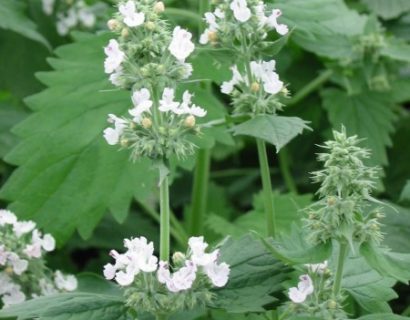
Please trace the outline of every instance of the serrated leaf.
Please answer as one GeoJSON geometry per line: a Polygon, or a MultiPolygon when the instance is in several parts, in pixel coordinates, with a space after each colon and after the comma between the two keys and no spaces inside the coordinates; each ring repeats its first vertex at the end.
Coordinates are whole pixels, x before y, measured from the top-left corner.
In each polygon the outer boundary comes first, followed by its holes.
{"type": "Polygon", "coordinates": [[[111,211],[119,222],[126,218],[131,200],[135,197],[142,199],[150,194],[155,182],[156,172],[150,170],[150,161],[142,160],[136,164],[130,163],[128,152],[119,152],[106,144],[102,137],[102,131],[107,126],[106,119],[108,113],[125,114],[131,103],[128,93],[112,89],[103,70],[104,55],[102,49],[110,37],[107,33],[97,36],[87,36],[72,44],[58,48],[55,53],[59,56],[57,70],[43,75],[51,85],[48,89],[26,100],[27,104],[35,112],[17,127],[14,131],[22,140],[5,159],[10,163],[19,166],[0,192],[1,197],[12,202],[11,207],[21,218],[35,220],[44,230],[53,234],[60,245],[69,239],[76,229],[85,238],[89,237],[93,230],[107,210],[111,211]]]}
{"type": "Polygon", "coordinates": [[[10,132],[11,128],[19,122],[23,120],[27,115],[25,111],[18,108],[12,106],[6,102],[0,102],[0,158],[3,158],[11,149],[17,142],[17,138],[10,132]]]}
{"type": "Polygon", "coordinates": [[[37,30],[35,23],[29,19],[25,13],[26,7],[26,3],[21,1],[9,0],[2,0],[0,7],[0,28],[8,30],[13,31],[25,37],[40,43],[49,48],[50,48],[48,42],[37,30]]]}
{"type": "Polygon", "coordinates": [[[231,313],[254,312],[262,312],[266,310],[262,307],[277,300],[275,296],[282,290],[281,283],[287,278],[288,268],[273,257],[265,248],[259,240],[249,235],[247,235],[238,240],[228,239],[222,246],[220,260],[228,263],[231,267],[230,279],[226,287],[214,290],[216,295],[213,307],[223,309],[231,313]]]}
{"type": "Polygon", "coordinates": [[[356,320],[406,320],[410,319],[410,318],[397,315],[389,313],[381,313],[377,314],[367,315],[359,318],[356,320]]]}
{"type": "Polygon", "coordinates": [[[261,139],[275,146],[277,151],[278,151],[306,129],[310,129],[305,121],[296,117],[285,117],[273,115],[259,115],[241,124],[234,126],[232,129],[234,135],[245,135],[261,139]]]}
{"type": "Polygon", "coordinates": [[[395,252],[408,253],[410,252],[410,244],[408,240],[408,236],[410,233],[410,209],[399,206],[392,203],[386,202],[387,206],[384,206],[383,211],[386,216],[382,221],[382,230],[385,235],[384,244],[395,252]]]}
{"type": "Polygon", "coordinates": [[[363,3],[367,5],[368,8],[374,12],[379,16],[385,19],[391,19],[396,18],[402,14],[406,12],[410,11],[410,2],[407,0],[391,0],[387,1],[383,0],[362,0],[363,3]]]}
{"type": "Polygon", "coordinates": [[[404,203],[409,204],[410,202],[410,181],[409,179],[406,183],[406,184],[401,193],[400,197],[400,201],[404,203]]]}
{"type": "Polygon", "coordinates": [[[393,39],[388,39],[386,46],[381,50],[381,55],[391,58],[391,59],[400,61],[405,62],[410,62],[410,45],[404,41],[397,39],[391,38],[393,39]]]}
{"type": "Polygon", "coordinates": [[[364,140],[361,145],[371,150],[372,156],[368,162],[372,165],[387,165],[387,160],[386,147],[393,145],[390,136],[395,131],[394,124],[396,117],[393,111],[393,104],[389,96],[384,93],[368,92],[368,91],[358,94],[350,96],[344,91],[337,89],[327,89],[322,92],[323,102],[323,106],[328,112],[329,119],[334,128],[340,128],[342,124],[345,126],[349,135],[357,135],[364,140]]]}

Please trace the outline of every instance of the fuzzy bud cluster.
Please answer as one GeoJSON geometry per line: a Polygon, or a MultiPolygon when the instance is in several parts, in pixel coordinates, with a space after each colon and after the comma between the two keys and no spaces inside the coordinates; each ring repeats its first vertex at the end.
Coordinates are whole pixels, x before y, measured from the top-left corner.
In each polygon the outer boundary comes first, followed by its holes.
{"type": "Polygon", "coordinates": [[[77,286],[77,281],[75,277],[70,275],[66,276],[59,271],[57,271],[53,274],[45,265],[43,257],[45,253],[55,250],[55,239],[49,234],[44,235],[36,228],[36,224],[32,221],[19,221],[13,213],[7,210],[0,210],[0,293],[1,303],[5,306],[17,304],[34,297],[75,290],[77,286]]]}
{"type": "Polygon", "coordinates": [[[242,73],[236,65],[231,68],[233,76],[231,80],[223,82],[221,88],[221,92],[225,94],[231,95],[234,108],[233,113],[274,114],[284,106],[279,100],[279,96],[286,97],[285,87],[283,82],[279,78],[279,76],[276,72],[276,60],[268,61],[251,61],[248,68],[242,73]]]}
{"type": "Polygon", "coordinates": [[[246,49],[254,51],[249,53],[253,57],[253,53],[265,48],[268,44],[266,40],[269,32],[275,31],[280,35],[286,35],[289,31],[288,27],[278,21],[282,13],[279,9],[269,8],[263,1],[257,0],[222,0],[217,2],[214,11],[205,13],[205,19],[207,27],[200,39],[200,44],[206,44],[210,43],[214,46],[221,46],[235,50],[237,49],[235,42],[240,41],[253,44],[246,49]]]}
{"type": "Polygon", "coordinates": [[[57,20],[57,32],[62,36],[66,36],[71,30],[78,29],[88,30],[92,29],[96,26],[98,17],[106,8],[102,5],[89,6],[84,0],[65,0],[58,2],[55,0],[42,0],[42,5],[44,13],[48,15],[56,14],[57,20]]]}
{"type": "Polygon", "coordinates": [[[158,159],[169,158],[173,155],[182,158],[193,153],[195,149],[195,145],[186,138],[190,135],[194,135],[199,134],[199,128],[196,123],[196,118],[205,116],[207,112],[200,107],[192,103],[192,95],[187,91],[184,92],[181,102],[175,101],[175,90],[171,88],[165,88],[163,92],[158,107],[153,100],[149,90],[144,88],[133,93],[132,100],[134,107],[129,112],[130,118],[120,118],[114,115],[110,115],[108,120],[114,126],[104,130],[104,136],[108,144],[113,145],[119,144],[124,148],[129,148],[131,151],[131,158],[135,160],[141,157],[148,157],[152,159],[158,159]],[[154,112],[158,112],[156,118],[153,116],[154,112]]]}
{"type": "Polygon", "coordinates": [[[129,240],[125,238],[124,245],[127,251],[121,254],[113,250],[110,254],[115,260],[115,264],[107,264],[104,268],[104,276],[109,280],[114,280],[121,286],[126,287],[127,305],[136,310],[148,312],[156,315],[161,314],[167,314],[187,309],[191,309],[199,305],[203,305],[212,300],[212,294],[209,290],[213,287],[224,287],[229,279],[230,268],[228,264],[218,262],[219,250],[206,252],[208,245],[202,237],[193,237],[189,239],[189,251],[185,254],[178,252],[173,255],[173,266],[167,261],[159,261],[154,254],[154,246],[152,242],[148,242],[146,238],[141,237],[129,240]]]}
{"type": "Polygon", "coordinates": [[[378,243],[382,240],[379,220],[383,215],[378,208],[369,211],[370,203],[376,201],[369,195],[375,187],[375,182],[379,172],[378,168],[366,166],[364,162],[370,155],[369,151],[358,146],[360,140],[355,136],[347,137],[344,126],[341,132],[334,131],[334,140],[326,142],[323,148],[329,152],[319,154],[318,159],[324,163],[324,169],[313,173],[313,180],[321,184],[318,193],[320,200],[311,206],[307,208],[308,217],[306,221],[311,240],[316,243],[329,241],[335,239],[352,244],[355,242],[360,244],[367,241],[374,241],[378,243]]]}
{"type": "Polygon", "coordinates": [[[126,89],[137,88],[157,86],[163,87],[172,85],[176,81],[187,79],[192,74],[192,66],[185,62],[195,48],[192,38],[192,34],[178,26],[171,32],[166,21],[162,19],[160,15],[165,10],[164,2],[153,0],[129,0],[119,2],[118,10],[113,19],[108,21],[108,28],[118,35],[117,39],[111,39],[105,51],[107,57],[105,61],[105,72],[110,75],[110,80],[113,85],[126,89]]]}

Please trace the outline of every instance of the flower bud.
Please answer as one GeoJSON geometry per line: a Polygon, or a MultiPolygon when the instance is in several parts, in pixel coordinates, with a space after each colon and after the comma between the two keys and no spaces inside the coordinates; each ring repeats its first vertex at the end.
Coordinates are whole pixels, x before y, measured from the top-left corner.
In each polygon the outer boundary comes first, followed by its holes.
{"type": "Polygon", "coordinates": [[[258,82],[254,82],[252,83],[250,88],[252,92],[257,93],[260,89],[260,84],[258,82]]]}
{"type": "Polygon", "coordinates": [[[160,127],[159,128],[159,133],[163,135],[165,135],[167,132],[166,128],[162,126],[160,127]]]}
{"type": "Polygon", "coordinates": [[[123,38],[127,38],[129,36],[129,32],[128,28],[124,28],[123,30],[122,28],[121,35],[123,38]]]}
{"type": "Polygon", "coordinates": [[[163,75],[165,74],[166,70],[165,66],[162,64],[161,64],[157,66],[157,70],[158,74],[163,75]]]}
{"type": "Polygon", "coordinates": [[[158,2],[154,5],[154,9],[153,7],[155,13],[159,14],[163,12],[164,12],[165,8],[164,2],[160,1],[158,2]]]}
{"type": "Polygon", "coordinates": [[[175,252],[172,257],[173,263],[176,265],[182,265],[184,264],[186,260],[186,256],[181,252],[175,252]]]}
{"type": "Polygon", "coordinates": [[[12,267],[8,266],[10,267],[8,267],[4,270],[6,274],[11,275],[9,276],[13,275],[14,271],[12,267]]]}
{"type": "Polygon", "coordinates": [[[129,141],[126,139],[121,139],[120,144],[122,147],[128,147],[128,145],[129,141]]]}
{"type": "Polygon", "coordinates": [[[149,21],[145,23],[145,27],[149,30],[153,31],[156,27],[155,23],[151,21],[149,21]]]}
{"type": "Polygon", "coordinates": [[[336,309],[337,307],[337,302],[333,300],[329,300],[327,304],[328,304],[328,308],[331,309],[336,309]]]}
{"type": "Polygon", "coordinates": [[[284,96],[287,97],[289,96],[290,92],[286,87],[283,87],[281,91],[284,96]]]}
{"type": "Polygon", "coordinates": [[[116,30],[119,26],[119,22],[115,19],[110,19],[107,23],[108,28],[112,31],[116,30]]]}
{"type": "Polygon", "coordinates": [[[146,67],[142,67],[141,69],[141,73],[144,77],[148,77],[150,74],[149,69],[146,67]]]}
{"type": "Polygon", "coordinates": [[[152,120],[149,118],[143,118],[141,122],[142,126],[146,129],[148,129],[152,127],[152,120]]]}
{"type": "Polygon", "coordinates": [[[335,197],[331,196],[332,197],[328,197],[327,202],[328,205],[331,206],[335,205],[337,200],[335,197]]]}
{"type": "Polygon", "coordinates": [[[186,127],[191,128],[195,127],[196,121],[195,117],[192,115],[190,115],[185,119],[184,124],[186,127]]]}
{"type": "Polygon", "coordinates": [[[210,42],[217,42],[218,38],[218,36],[217,32],[213,31],[209,31],[208,34],[208,38],[210,42]]]}

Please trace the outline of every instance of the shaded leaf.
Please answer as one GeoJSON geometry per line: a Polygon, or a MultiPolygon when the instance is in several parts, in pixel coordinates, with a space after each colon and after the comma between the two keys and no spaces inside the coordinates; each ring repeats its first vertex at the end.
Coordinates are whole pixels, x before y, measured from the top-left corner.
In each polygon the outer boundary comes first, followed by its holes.
{"type": "Polygon", "coordinates": [[[406,12],[410,11],[410,2],[406,0],[391,0],[387,1],[383,0],[362,0],[363,3],[366,4],[369,9],[374,12],[379,16],[385,19],[391,19],[396,18],[402,14],[406,12]]]}
{"type": "Polygon", "coordinates": [[[405,62],[410,62],[410,45],[404,41],[392,38],[388,40],[386,45],[381,51],[381,55],[391,58],[391,59],[400,61],[405,62]]]}

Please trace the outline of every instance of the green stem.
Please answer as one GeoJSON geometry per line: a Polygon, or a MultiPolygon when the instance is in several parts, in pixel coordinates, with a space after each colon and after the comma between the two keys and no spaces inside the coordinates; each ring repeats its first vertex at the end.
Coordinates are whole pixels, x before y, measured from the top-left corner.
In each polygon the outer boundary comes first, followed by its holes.
{"type": "Polygon", "coordinates": [[[298,192],[297,187],[290,170],[289,163],[288,158],[289,160],[288,153],[286,147],[279,152],[278,156],[279,160],[279,164],[280,170],[288,190],[289,191],[295,194],[299,193],[298,192]]]}
{"type": "Polygon", "coordinates": [[[333,296],[335,300],[338,296],[340,292],[341,288],[341,284],[343,277],[343,273],[345,261],[348,253],[348,244],[343,242],[339,242],[340,245],[339,250],[339,254],[337,262],[337,266],[333,288],[333,296]]]}
{"type": "Polygon", "coordinates": [[[267,155],[266,146],[264,141],[260,139],[256,139],[259,159],[262,182],[263,188],[264,202],[267,225],[268,235],[274,237],[275,237],[276,233],[276,223],[274,207],[274,202],[272,190],[272,185],[271,181],[269,164],[267,155]]]}
{"type": "Polygon", "coordinates": [[[332,70],[328,70],[322,73],[294,95],[286,104],[289,106],[295,105],[301,101],[306,97],[315,91],[322,85],[332,76],[333,72],[332,70]]]}
{"type": "Polygon", "coordinates": [[[192,201],[191,212],[189,222],[189,231],[190,235],[200,235],[203,233],[203,229],[204,219],[206,214],[208,197],[208,188],[210,169],[210,153],[211,153],[209,149],[200,149],[197,154],[196,165],[194,176],[193,190],[192,195],[192,201]]]}
{"type": "Polygon", "coordinates": [[[168,316],[164,315],[156,315],[156,320],[167,320],[168,318],[168,316]]]}
{"type": "Polygon", "coordinates": [[[160,259],[163,261],[169,261],[170,249],[170,216],[169,193],[169,186],[168,177],[165,177],[162,182],[160,186],[160,259]]]}

